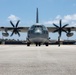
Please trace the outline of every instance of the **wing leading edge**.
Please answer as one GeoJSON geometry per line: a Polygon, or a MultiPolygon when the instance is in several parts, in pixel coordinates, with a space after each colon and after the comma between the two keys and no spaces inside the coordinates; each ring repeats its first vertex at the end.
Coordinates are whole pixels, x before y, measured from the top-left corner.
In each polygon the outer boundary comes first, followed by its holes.
{"type": "MultiPolygon", "coordinates": [[[[0,31],[11,31],[12,32],[14,28],[12,27],[0,27],[0,31]]],[[[30,27],[18,27],[18,30],[21,32],[27,32],[29,28],[30,27]]],[[[67,27],[63,29],[67,31],[70,29],[72,31],[76,31],[76,27],[67,27]]],[[[48,31],[51,32],[55,31],[56,29],[56,27],[47,27],[48,31]]]]}
{"type": "MultiPolygon", "coordinates": [[[[63,29],[66,31],[71,30],[72,31],[76,31],[76,27],[67,27],[63,29]]],[[[48,31],[51,32],[55,31],[57,28],[55,27],[47,27],[48,31]]]]}
{"type": "MultiPolygon", "coordinates": [[[[12,31],[10,32],[14,31],[12,30],[16,28],[10,27],[0,27],[0,31],[12,31]]],[[[30,27],[18,27],[18,31],[21,32],[27,32],[29,28],[30,27]]]]}

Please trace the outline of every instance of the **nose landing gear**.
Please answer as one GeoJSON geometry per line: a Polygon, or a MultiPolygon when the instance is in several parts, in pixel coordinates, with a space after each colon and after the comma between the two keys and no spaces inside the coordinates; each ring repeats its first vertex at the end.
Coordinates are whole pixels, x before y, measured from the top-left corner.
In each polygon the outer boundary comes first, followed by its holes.
{"type": "Polygon", "coordinates": [[[41,46],[41,43],[36,43],[36,46],[39,46],[37,45],[41,46]]]}
{"type": "MultiPolygon", "coordinates": [[[[35,43],[36,46],[41,46],[41,43],[35,43]]],[[[48,43],[44,43],[45,47],[46,46],[50,45],[48,43]]],[[[31,43],[27,43],[27,46],[30,46],[31,43]]]]}

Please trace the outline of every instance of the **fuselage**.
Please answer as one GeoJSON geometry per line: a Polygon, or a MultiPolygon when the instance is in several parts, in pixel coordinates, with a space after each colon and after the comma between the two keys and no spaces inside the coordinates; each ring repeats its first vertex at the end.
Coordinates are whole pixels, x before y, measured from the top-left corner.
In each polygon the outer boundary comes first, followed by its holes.
{"type": "Polygon", "coordinates": [[[45,25],[36,24],[34,25],[32,25],[29,29],[27,34],[27,38],[28,42],[33,43],[44,43],[42,44],[47,43],[49,42],[49,35],[47,27],[43,26],[45,25]]]}

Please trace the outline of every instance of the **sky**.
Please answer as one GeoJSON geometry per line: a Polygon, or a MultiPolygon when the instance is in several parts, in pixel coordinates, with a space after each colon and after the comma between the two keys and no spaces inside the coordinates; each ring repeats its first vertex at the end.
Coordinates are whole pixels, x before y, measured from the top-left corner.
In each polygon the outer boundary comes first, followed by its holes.
{"type": "MultiPolygon", "coordinates": [[[[17,20],[20,20],[20,22],[19,26],[26,27],[26,26],[29,27],[34,24],[36,23],[36,8],[40,9],[39,10],[39,21],[40,23],[45,25],[46,27],[50,26],[48,27],[52,27],[54,22],[55,24],[59,25],[59,20],[62,19],[62,21],[63,25],[68,23],[71,28],[72,26],[76,27],[76,0],[0,0],[0,27],[4,26],[5,27],[11,27],[11,24],[9,22],[11,19],[14,23],[15,24],[17,20]]],[[[10,36],[6,38],[13,39],[16,39],[25,40],[27,36],[27,33],[21,33],[21,35],[19,38],[18,35],[13,35],[15,36],[11,37],[10,36]]],[[[51,39],[57,39],[58,37],[58,33],[49,33],[49,37],[51,37],[51,39]]],[[[68,39],[66,35],[65,33],[62,33],[62,35],[61,39],[68,39]]],[[[74,36],[70,37],[69,39],[71,39],[76,40],[76,32],[74,32],[74,36]]],[[[0,38],[2,38],[2,34],[1,34],[2,32],[0,31],[0,38]]],[[[11,33],[12,32],[9,32],[9,36],[11,33]]],[[[3,37],[5,38],[7,37],[3,37]]]]}

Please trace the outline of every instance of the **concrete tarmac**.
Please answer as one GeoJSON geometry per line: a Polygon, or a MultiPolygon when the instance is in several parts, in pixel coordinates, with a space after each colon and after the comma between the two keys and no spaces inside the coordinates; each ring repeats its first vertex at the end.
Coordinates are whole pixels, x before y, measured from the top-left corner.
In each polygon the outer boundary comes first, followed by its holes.
{"type": "Polygon", "coordinates": [[[39,47],[33,46],[28,47],[24,45],[0,45],[0,75],[76,75],[76,45],[61,45],[59,48],[57,45],[53,45],[47,46],[49,47],[43,46],[39,47]]]}

